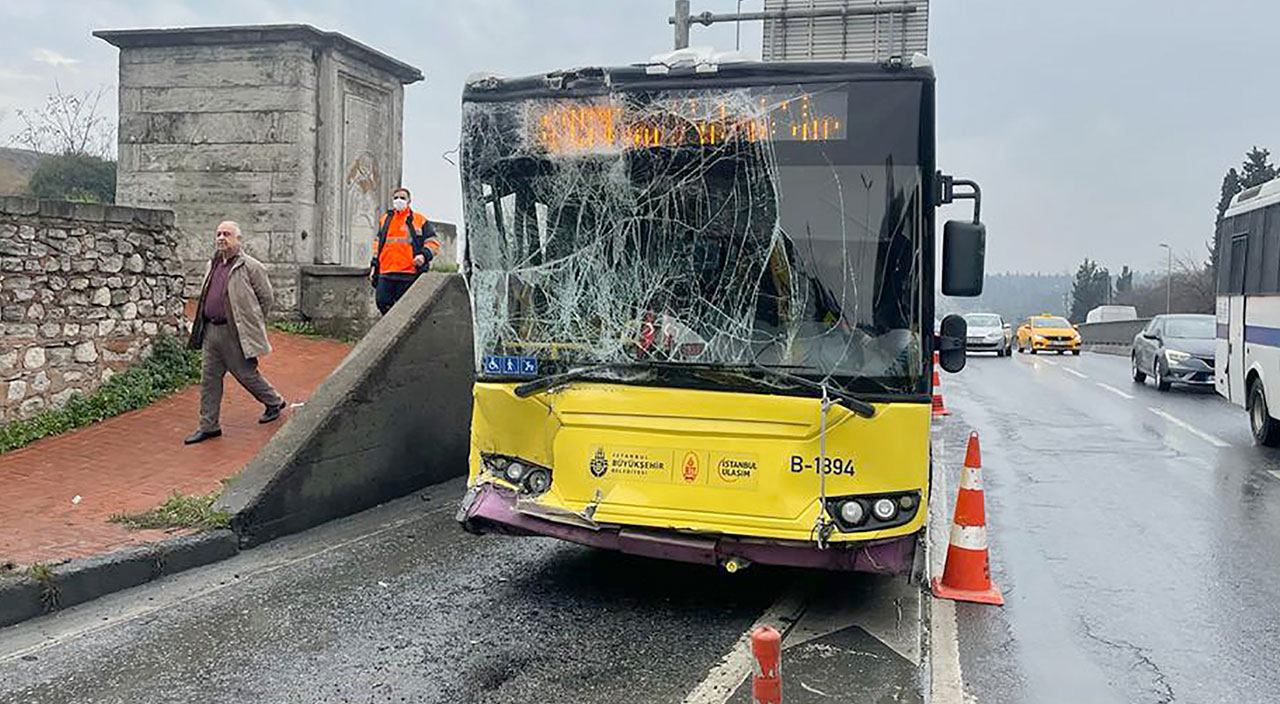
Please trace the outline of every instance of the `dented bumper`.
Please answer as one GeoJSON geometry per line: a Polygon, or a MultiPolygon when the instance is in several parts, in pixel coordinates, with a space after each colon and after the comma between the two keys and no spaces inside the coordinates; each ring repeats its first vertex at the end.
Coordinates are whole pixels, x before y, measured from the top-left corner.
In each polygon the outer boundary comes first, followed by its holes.
{"type": "Polygon", "coordinates": [[[856,543],[832,543],[822,550],[813,542],[750,539],[594,524],[584,520],[554,520],[536,515],[518,506],[515,493],[492,484],[483,483],[469,488],[456,517],[466,530],[477,534],[496,533],[553,537],[593,547],[653,558],[716,565],[733,558],[751,563],[819,569],[889,574],[907,574],[911,569],[918,535],[856,543]]]}

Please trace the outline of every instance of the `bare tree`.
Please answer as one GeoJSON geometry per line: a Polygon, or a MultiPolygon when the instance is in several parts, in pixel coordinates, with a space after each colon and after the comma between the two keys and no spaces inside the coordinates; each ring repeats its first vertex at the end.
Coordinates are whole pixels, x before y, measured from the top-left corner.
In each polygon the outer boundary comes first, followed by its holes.
{"type": "Polygon", "coordinates": [[[55,90],[46,99],[44,106],[36,109],[14,109],[23,126],[13,138],[12,142],[38,152],[63,155],[80,155],[104,158],[111,156],[113,143],[112,124],[109,118],[99,112],[100,101],[107,91],[108,85],[79,94],[64,93],[55,79],[55,90]]]}
{"type": "Polygon", "coordinates": [[[1147,317],[1166,312],[1166,306],[1174,313],[1212,313],[1214,309],[1216,283],[1212,272],[1201,262],[1190,255],[1179,255],[1174,258],[1171,276],[1161,271],[1159,276],[1151,279],[1118,297],[1119,303],[1136,306],[1140,317],[1147,317]]]}
{"type": "Polygon", "coordinates": [[[1215,306],[1216,283],[1213,271],[1202,263],[1189,256],[1179,256],[1174,259],[1173,288],[1181,290],[1183,306],[1189,312],[1213,313],[1215,306]]]}

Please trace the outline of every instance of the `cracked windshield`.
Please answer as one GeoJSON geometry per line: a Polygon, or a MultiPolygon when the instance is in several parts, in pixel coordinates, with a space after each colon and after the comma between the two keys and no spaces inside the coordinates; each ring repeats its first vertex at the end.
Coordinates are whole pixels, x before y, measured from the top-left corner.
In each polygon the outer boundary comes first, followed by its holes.
{"type": "Polygon", "coordinates": [[[1280,546],[1280,166],[1280,92],[1271,89],[1280,2],[1027,3],[1010,0],[482,0],[250,1],[0,0],[0,569],[0,704],[316,702],[462,704],[1143,704],[1280,702],[1280,546]]]}
{"type": "Polygon", "coordinates": [[[545,370],[586,363],[689,362],[714,367],[773,367],[847,386],[904,392],[915,390],[924,372],[920,329],[923,262],[922,177],[918,162],[921,86],[843,83],[671,91],[617,91],[587,100],[519,99],[466,105],[463,120],[464,147],[472,151],[464,170],[478,375],[500,377],[507,372],[482,365],[487,356],[533,356],[545,370]],[[849,105],[876,105],[850,120],[849,105]]]}

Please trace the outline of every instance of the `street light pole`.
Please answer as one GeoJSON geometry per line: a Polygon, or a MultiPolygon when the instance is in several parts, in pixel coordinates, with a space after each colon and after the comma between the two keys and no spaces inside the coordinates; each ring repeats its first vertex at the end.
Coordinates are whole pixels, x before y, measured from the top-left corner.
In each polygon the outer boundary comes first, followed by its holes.
{"type": "Polygon", "coordinates": [[[671,22],[674,26],[674,48],[678,50],[689,47],[689,39],[691,19],[690,16],[690,0],[675,0],[675,14],[671,22]]]}
{"type": "Polygon", "coordinates": [[[1167,262],[1166,285],[1166,314],[1171,313],[1171,246],[1166,243],[1160,243],[1160,247],[1166,248],[1168,256],[1167,262]]]}

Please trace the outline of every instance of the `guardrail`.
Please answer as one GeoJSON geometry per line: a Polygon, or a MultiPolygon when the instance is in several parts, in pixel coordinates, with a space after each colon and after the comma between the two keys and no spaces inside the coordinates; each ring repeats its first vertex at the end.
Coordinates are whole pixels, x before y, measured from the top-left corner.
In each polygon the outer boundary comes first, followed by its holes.
{"type": "Polygon", "coordinates": [[[1092,347],[1110,348],[1114,351],[1122,351],[1127,354],[1135,336],[1149,323],[1150,317],[1132,320],[1110,321],[1080,324],[1078,328],[1084,345],[1092,347]]]}

